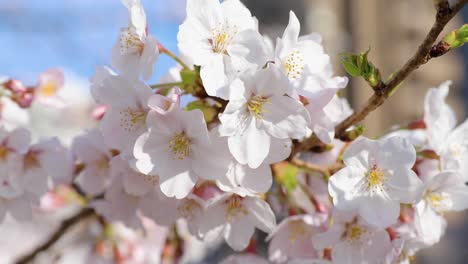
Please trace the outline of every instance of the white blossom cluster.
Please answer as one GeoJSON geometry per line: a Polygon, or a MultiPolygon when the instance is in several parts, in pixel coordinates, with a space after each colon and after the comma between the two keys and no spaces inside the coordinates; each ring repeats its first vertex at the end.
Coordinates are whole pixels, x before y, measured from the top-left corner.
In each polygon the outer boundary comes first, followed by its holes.
{"type": "Polygon", "coordinates": [[[91,81],[91,94],[104,111],[99,127],[76,137],[69,151],[54,138],[31,145],[29,133],[23,128],[0,130],[0,220],[7,212],[20,221],[30,218],[33,206],[37,206],[41,196],[58,184],[77,184],[91,199],[90,205],[107,221],[120,222],[131,229],[144,228],[150,219],[165,227],[185,220],[189,234],[203,241],[221,236],[233,250],[242,251],[255,245],[255,230],[259,229],[268,235],[269,250],[266,258],[247,253],[229,256],[223,263],[409,263],[418,250],[431,246],[439,241],[446,227],[444,212],[464,210],[468,207],[468,126],[466,122],[457,127],[454,113],[445,102],[449,83],[430,90],[426,97],[424,119],[418,129],[399,129],[375,141],[361,136],[350,144],[334,139],[335,126],[353,112],[345,100],[336,94],[347,85],[347,78],[334,76],[329,56],[324,52],[319,34],[300,36],[300,24],[293,11],[282,36],[274,42],[259,33],[257,20],[239,0],[187,0],[187,16],[177,36],[180,55],[177,59],[180,65],[170,70],[160,83],[175,84],[157,91],[144,81],[150,79],[159,55],[168,51],[149,33],[145,13],[139,0],[122,0],[129,13],[128,25],[120,30],[119,38],[113,50],[111,67],[100,67],[91,81]],[[313,134],[332,148],[320,153],[308,152],[299,155],[305,161],[325,167],[338,163],[342,165],[334,174],[325,176],[308,171],[295,175],[293,187],[285,188],[279,175],[273,175],[272,169],[290,156],[293,142],[300,142],[313,134]],[[201,99],[219,109],[214,120],[208,122],[202,110],[185,108],[180,102],[190,85],[203,91],[201,99]],[[189,82],[182,74],[187,72],[200,79],[189,82]]]}

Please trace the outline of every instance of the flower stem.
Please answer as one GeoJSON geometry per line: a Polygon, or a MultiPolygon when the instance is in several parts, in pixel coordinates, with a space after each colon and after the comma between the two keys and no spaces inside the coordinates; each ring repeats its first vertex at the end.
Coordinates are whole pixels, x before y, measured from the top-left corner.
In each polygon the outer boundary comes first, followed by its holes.
{"type": "Polygon", "coordinates": [[[187,64],[186,64],[176,55],[167,49],[165,48],[164,48],[160,50],[160,51],[173,59],[178,63],[185,69],[190,69],[187,64]]]}
{"type": "Polygon", "coordinates": [[[153,89],[164,88],[169,88],[175,86],[182,86],[183,84],[183,82],[173,82],[171,83],[163,83],[149,86],[153,89]]]}

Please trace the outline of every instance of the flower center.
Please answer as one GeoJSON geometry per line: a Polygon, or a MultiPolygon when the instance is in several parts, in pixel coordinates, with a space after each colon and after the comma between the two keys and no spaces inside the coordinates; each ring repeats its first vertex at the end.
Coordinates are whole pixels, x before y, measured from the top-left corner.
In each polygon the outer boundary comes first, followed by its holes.
{"type": "Polygon", "coordinates": [[[361,227],[356,223],[347,223],[346,225],[345,232],[344,236],[345,240],[351,243],[358,243],[362,240],[364,235],[366,235],[367,231],[366,229],[361,227]]]}
{"type": "Polygon", "coordinates": [[[144,44],[141,39],[140,37],[133,28],[129,28],[122,30],[120,33],[119,41],[120,47],[120,52],[122,55],[135,54],[141,54],[144,48],[144,44]]]}
{"type": "Polygon", "coordinates": [[[0,160],[6,160],[9,154],[10,150],[4,145],[0,145],[0,160]]]}
{"type": "Polygon", "coordinates": [[[451,155],[455,157],[459,157],[465,154],[466,152],[466,148],[462,147],[464,146],[457,145],[453,145],[450,147],[450,151],[451,155]]]}
{"type": "Polygon", "coordinates": [[[94,161],[94,163],[100,172],[101,171],[109,168],[109,158],[107,156],[103,155],[102,156],[100,159],[94,161]]]}
{"type": "Polygon", "coordinates": [[[424,196],[424,198],[433,208],[437,209],[441,209],[444,207],[444,203],[448,197],[447,196],[446,194],[442,193],[435,192],[431,191],[427,191],[424,196]]]}
{"type": "Polygon", "coordinates": [[[27,170],[37,168],[40,166],[38,157],[36,152],[30,151],[24,157],[24,168],[27,170]]]}
{"type": "Polygon", "coordinates": [[[197,212],[200,212],[202,208],[201,207],[195,200],[191,199],[186,199],[186,200],[182,202],[182,204],[177,207],[178,212],[182,215],[181,216],[185,218],[190,221],[191,220],[193,220],[197,212]]]}
{"type": "Polygon", "coordinates": [[[186,135],[185,131],[183,131],[179,133],[175,133],[169,142],[169,148],[173,153],[173,158],[176,159],[182,160],[191,155],[192,154],[191,143],[191,139],[186,135]]]}
{"type": "Polygon", "coordinates": [[[121,120],[120,118],[121,127],[125,130],[125,131],[130,132],[142,126],[144,126],[146,120],[147,112],[140,108],[132,108],[128,107],[125,109],[120,111],[121,120]]]}
{"type": "Polygon", "coordinates": [[[210,43],[212,47],[212,51],[215,53],[226,53],[226,50],[228,46],[232,41],[236,34],[238,33],[237,26],[231,26],[228,24],[224,24],[224,25],[220,23],[216,28],[212,30],[212,36],[209,40],[210,43]]]}
{"type": "Polygon", "coordinates": [[[40,91],[41,95],[48,97],[51,97],[55,95],[57,91],[57,86],[54,81],[49,81],[44,85],[42,86],[40,91]]]}
{"type": "Polygon", "coordinates": [[[283,68],[287,76],[291,79],[298,79],[301,75],[304,69],[304,65],[305,65],[303,57],[300,51],[296,50],[289,54],[283,61],[283,68]]]}
{"type": "Polygon", "coordinates": [[[248,214],[248,211],[243,207],[242,202],[242,198],[237,196],[232,196],[232,197],[225,201],[226,209],[226,217],[227,221],[232,223],[233,222],[241,219],[246,215],[248,214]]]}
{"type": "Polygon", "coordinates": [[[377,189],[381,189],[385,180],[386,180],[385,173],[377,168],[376,166],[373,166],[371,170],[367,173],[366,178],[367,182],[367,189],[373,191],[377,189]]]}
{"type": "Polygon", "coordinates": [[[265,98],[259,95],[255,95],[257,96],[253,96],[247,103],[247,108],[250,114],[256,118],[257,119],[263,119],[264,109],[264,105],[270,100],[267,98],[265,98]]]}
{"type": "Polygon", "coordinates": [[[288,226],[289,236],[288,234],[289,241],[294,245],[297,241],[306,237],[310,237],[309,234],[310,233],[302,220],[296,220],[289,222],[288,226]]]}

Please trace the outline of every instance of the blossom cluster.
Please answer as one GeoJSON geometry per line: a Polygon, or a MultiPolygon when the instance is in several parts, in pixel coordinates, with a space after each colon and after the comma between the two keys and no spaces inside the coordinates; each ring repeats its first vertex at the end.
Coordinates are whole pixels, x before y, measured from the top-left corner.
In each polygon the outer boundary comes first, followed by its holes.
{"type": "MultiPolygon", "coordinates": [[[[464,210],[468,207],[468,153],[467,124],[456,127],[455,114],[445,102],[449,82],[430,90],[426,97],[424,119],[375,140],[361,137],[350,143],[335,139],[335,126],[352,113],[347,101],[337,95],[347,84],[347,78],[334,75],[329,57],[325,52],[318,34],[300,36],[300,23],[292,10],[283,35],[274,41],[259,33],[258,21],[239,0],[187,0],[187,18],[180,27],[177,37],[180,56],[176,56],[149,34],[145,12],[139,0],[121,0],[129,13],[128,24],[120,30],[118,41],[113,48],[111,66],[99,67],[91,80],[91,93],[99,107],[94,116],[99,126],[76,137],[68,149],[56,139],[43,140],[31,145],[28,130],[2,127],[0,134],[0,220],[7,212],[20,221],[31,218],[32,208],[46,192],[62,184],[71,185],[87,198],[88,205],[107,222],[136,243],[142,243],[138,249],[148,254],[138,255],[141,263],[156,261],[149,243],[157,243],[159,248],[164,247],[153,237],[141,239],[126,228],[154,230],[154,222],[161,226],[180,226],[183,222],[189,235],[207,243],[221,237],[233,250],[245,252],[225,258],[224,263],[408,263],[419,249],[431,246],[439,241],[446,227],[444,212],[464,210]],[[157,85],[147,84],[153,73],[157,59],[162,53],[172,57],[179,63],[157,85]],[[293,146],[314,134],[326,147],[323,151],[291,154],[293,146]],[[266,258],[254,255],[257,240],[256,229],[267,234],[268,254],[266,258]],[[289,162],[295,157],[330,170],[322,171],[306,170],[289,162]]],[[[31,92],[12,80],[2,84],[19,106],[30,104],[24,101],[31,92]]],[[[33,90],[55,95],[55,82],[33,90]]],[[[90,258],[116,257],[102,249],[94,251],[90,258]]],[[[132,264],[136,255],[130,253],[120,257],[132,264]]]]}

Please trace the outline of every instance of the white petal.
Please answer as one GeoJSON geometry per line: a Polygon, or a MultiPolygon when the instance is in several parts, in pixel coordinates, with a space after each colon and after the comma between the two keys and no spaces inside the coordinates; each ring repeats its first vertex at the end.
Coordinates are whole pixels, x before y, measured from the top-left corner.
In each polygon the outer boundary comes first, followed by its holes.
{"type": "Polygon", "coordinates": [[[243,203],[248,210],[248,216],[250,220],[256,227],[263,231],[267,233],[271,233],[276,225],[276,219],[274,214],[269,204],[259,198],[252,197],[245,198],[243,203]]]}
{"type": "Polygon", "coordinates": [[[417,202],[421,199],[423,190],[423,186],[422,182],[419,178],[414,171],[407,169],[398,169],[391,174],[385,184],[388,188],[387,193],[394,199],[399,201],[403,203],[411,204],[417,202]]]}
{"type": "Polygon", "coordinates": [[[399,168],[412,168],[416,160],[416,152],[413,146],[406,139],[398,137],[393,137],[378,141],[379,145],[379,149],[375,158],[379,167],[387,169],[392,170],[399,168]]]}
{"type": "Polygon", "coordinates": [[[170,197],[174,197],[178,199],[185,198],[191,191],[195,185],[196,181],[195,177],[190,172],[186,171],[179,174],[166,179],[162,179],[160,184],[161,190],[166,196],[170,197]]]}
{"type": "Polygon", "coordinates": [[[243,134],[236,136],[229,137],[228,142],[229,148],[231,152],[236,159],[239,163],[243,164],[247,163],[251,168],[258,168],[265,159],[269,152],[270,148],[270,137],[264,130],[256,128],[256,120],[252,118],[250,123],[246,129],[243,134]]]}
{"type": "Polygon", "coordinates": [[[399,203],[380,196],[380,195],[375,194],[368,197],[363,197],[360,202],[359,213],[361,216],[367,223],[377,227],[384,228],[388,227],[393,224],[396,223],[400,213],[400,205],[399,203]]]}
{"type": "Polygon", "coordinates": [[[248,218],[244,217],[243,219],[230,224],[226,228],[225,233],[226,231],[225,238],[227,243],[233,250],[240,251],[246,248],[249,244],[251,238],[254,232],[254,226],[248,222],[248,218]]]}
{"type": "Polygon", "coordinates": [[[310,119],[306,110],[302,104],[296,100],[290,97],[281,95],[282,96],[273,96],[268,99],[271,100],[264,105],[264,118],[263,123],[268,133],[274,137],[282,139],[291,138],[297,139],[306,136],[306,127],[308,126],[310,119]]]}

